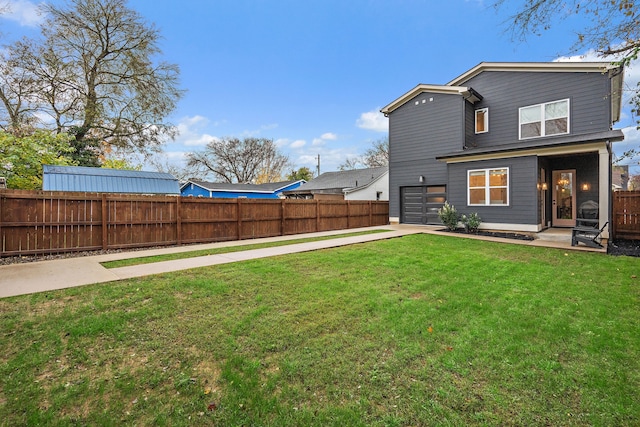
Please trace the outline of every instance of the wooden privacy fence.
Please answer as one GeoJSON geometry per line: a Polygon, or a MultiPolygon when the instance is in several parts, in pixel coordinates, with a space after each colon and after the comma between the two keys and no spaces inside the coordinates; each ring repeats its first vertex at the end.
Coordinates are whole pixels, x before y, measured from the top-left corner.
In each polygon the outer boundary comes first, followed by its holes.
{"type": "Polygon", "coordinates": [[[381,201],[331,201],[255,199],[214,199],[170,196],[152,196],[5,190],[0,190],[0,220],[1,256],[45,254],[92,250],[99,250],[228,241],[381,225],[388,224],[389,204],[381,201]]]}
{"type": "Polygon", "coordinates": [[[640,191],[615,191],[613,194],[613,203],[612,234],[614,239],[640,239],[640,191]]]}

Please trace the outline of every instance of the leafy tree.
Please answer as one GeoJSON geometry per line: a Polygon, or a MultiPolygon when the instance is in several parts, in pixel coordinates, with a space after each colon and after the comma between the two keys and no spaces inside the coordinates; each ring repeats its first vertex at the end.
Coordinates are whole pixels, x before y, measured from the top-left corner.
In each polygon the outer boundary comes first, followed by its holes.
{"type": "Polygon", "coordinates": [[[187,158],[187,167],[195,168],[204,174],[211,175],[216,179],[230,183],[249,183],[278,181],[289,162],[288,157],[280,153],[273,140],[262,138],[246,138],[242,140],[234,137],[227,137],[214,140],[208,143],[204,151],[188,153],[187,158]]]}
{"type": "Polygon", "coordinates": [[[313,177],[314,173],[307,167],[302,167],[297,170],[293,170],[286,176],[287,180],[293,181],[302,180],[309,181],[314,178],[313,177]]]}
{"type": "Polygon", "coordinates": [[[63,133],[56,134],[45,131],[38,131],[28,136],[17,136],[8,132],[0,131],[0,176],[7,177],[7,187],[15,189],[42,189],[43,164],[58,165],[70,165],[74,163],[68,155],[73,151],[68,142],[72,137],[63,133]]]}
{"type": "Polygon", "coordinates": [[[11,128],[28,123],[28,118],[47,113],[53,120],[56,132],[73,134],[74,155],[80,164],[95,165],[101,149],[106,144],[138,150],[145,153],[157,149],[165,138],[174,136],[177,129],[164,121],[182,95],[177,85],[179,72],[177,65],[155,60],[161,52],[158,43],[160,36],[157,28],[146,23],[138,13],[128,8],[125,0],[72,0],[64,5],[43,3],[42,10],[48,17],[41,28],[43,37],[41,41],[22,39],[9,48],[3,67],[11,73],[4,76],[0,88],[16,87],[21,89],[21,93],[9,93],[11,102],[2,101],[11,128]],[[21,97],[29,102],[17,103],[21,97]]]}
{"type": "Polygon", "coordinates": [[[138,171],[142,170],[142,164],[135,164],[131,163],[128,159],[120,158],[106,158],[102,163],[101,167],[103,168],[125,170],[131,170],[138,171]]]}

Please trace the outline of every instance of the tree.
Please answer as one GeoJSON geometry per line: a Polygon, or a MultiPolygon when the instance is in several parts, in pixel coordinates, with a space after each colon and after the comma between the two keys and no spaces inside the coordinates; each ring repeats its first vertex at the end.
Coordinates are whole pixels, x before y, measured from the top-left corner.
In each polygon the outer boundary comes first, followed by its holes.
{"type": "Polygon", "coordinates": [[[73,138],[65,133],[56,134],[46,131],[38,131],[28,136],[17,136],[8,132],[0,131],[0,176],[7,177],[7,187],[15,189],[42,189],[43,164],[56,165],[67,165],[74,164],[69,155],[72,150],[68,141],[73,138]]]}
{"type": "Polygon", "coordinates": [[[348,158],[338,168],[340,171],[358,169],[360,167],[371,168],[376,167],[387,166],[389,162],[389,140],[387,135],[383,138],[372,142],[372,147],[366,150],[363,156],[348,158]]]}
{"type": "Polygon", "coordinates": [[[293,181],[302,180],[309,181],[314,178],[313,177],[314,173],[307,167],[301,167],[296,171],[297,170],[293,170],[286,176],[287,180],[293,181]]]}
{"type": "Polygon", "coordinates": [[[273,140],[261,138],[246,138],[242,140],[234,137],[227,137],[222,139],[217,139],[208,143],[204,151],[188,153],[187,158],[187,167],[192,167],[211,175],[215,178],[230,183],[249,183],[278,181],[289,162],[288,157],[280,153],[273,140]]]}
{"type": "MultiPolygon", "coordinates": [[[[539,35],[545,30],[551,28],[554,22],[576,15],[584,16],[590,20],[590,24],[577,33],[577,38],[571,50],[575,51],[591,48],[604,58],[615,56],[614,60],[621,65],[627,65],[638,57],[640,49],[640,9],[634,0],[520,0],[516,8],[517,12],[510,16],[509,25],[513,38],[525,41],[530,35],[539,35]]],[[[631,102],[637,113],[640,106],[640,85],[635,91],[631,102]]],[[[495,8],[512,7],[515,2],[511,0],[497,0],[494,4],[495,8]]],[[[637,124],[640,129],[640,118],[637,124]]]]}
{"type": "Polygon", "coordinates": [[[13,71],[10,82],[24,78],[25,83],[35,81],[38,90],[29,99],[37,108],[33,115],[47,113],[53,120],[56,132],[72,133],[78,161],[82,164],[95,164],[103,144],[125,147],[147,153],[158,148],[165,138],[174,136],[177,129],[163,120],[174,109],[182,93],[178,87],[178,65],[154,61],[161,52],[158,43],[160,36],[155,26],[146,24],[138,13],[128,8],[125,0],[72,0],[66,5],[43,4],[42,9],[48,17],[42,27],[43,41],[23,39],[11,47],[13,71]]]}
{"type": "Polygon", "coordinates": [[[361,157],[355,157],[351,158],[346,158],[344,162],[338,166],[339,171],[353,170],[358,169],[360,165],[364,165],[361,157]]]}
{"type": "Polygon", "coordinates": [[[372,147],[367,150],[364,155],[363,163],[368,167],[376,167],[387,166],[389,163],[389,140],[387,135],[384,138],[377,140],[372,143],[372,147]]]}

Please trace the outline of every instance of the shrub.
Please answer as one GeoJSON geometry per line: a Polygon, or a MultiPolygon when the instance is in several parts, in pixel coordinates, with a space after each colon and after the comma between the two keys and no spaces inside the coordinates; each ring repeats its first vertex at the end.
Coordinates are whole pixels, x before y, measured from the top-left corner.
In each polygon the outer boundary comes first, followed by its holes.
{"type": "Polygon", "coordinates": [[[476,213],[472,213],[468,216],[462,214],[461,220],[467,233],[477,233],[481,220],[480,216],[476,213]]]}
{"type": "Polygon", "coordinates": [[[459,214],[454,206],[445,201],[444,206],[438,210],[438,216],[442,222],[449,230],[454,231],[457,227],[459,219],[459,214]]]}

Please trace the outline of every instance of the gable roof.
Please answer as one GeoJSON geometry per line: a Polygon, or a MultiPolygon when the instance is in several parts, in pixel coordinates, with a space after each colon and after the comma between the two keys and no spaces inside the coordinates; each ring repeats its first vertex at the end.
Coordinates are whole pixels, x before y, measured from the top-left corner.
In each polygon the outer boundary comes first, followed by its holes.
{"type": "Polygon", "coordinates": [[[432,85],[420,84],[392,102],[379,111],[387,115],[414,97],[423,92],[438,93],[460,94],[474,104],[477,100],[482,100],[482,96],[476,93],[472,88],[464,85],[471,79],[484,71],[515,72],[590,72],[609,73],[611,80],[611,90],[612,122],[617,122],[620,117],[624,74],[622,65],[615,65],[610,62],[482,62],[444,85],[432,85]]]}
{"type": "Polygon", "coordinates": [[[380,110],[384,114],[386,115],[404,104],[411,99],[420,94],[425,92],[430,93],[454,94],[463,96],[466,99],[473,103],[483,99],[481,95],[469,87],[461,86],[432,85],[426,84],[418,84],[418,85],[380,110]]]}
{"type": "Polygon", "coordinates": [[[111,193],[144,194],[179,194],[179,184],[177,179],[168,173],[128,170],[122,170],[92,167],[70,166],[43,165],[43,190],[48,191],[106,192],[111,193]]]}
{"type": "Polygon", "coordinates": [[[386,173],[388,173],[388,166],[381,167],[343,171],[326,172],[297,188],[286,193],[310,192],[324,190],[334,190],[337,192],[348,192],[358,190],[367,187],[377,180],[386,173]]]}
{"type": "Polygon", "coordinates": [[[181,190],[190,184],[196,185],[208,191],[231,192],[265,193],[276,193],[280,190],[298,182],[306,182],[305,180],[285,181],[271,183],[255,184],[222,183],[215,183],[191,179],[181,186],[181,190]]]}
{"type": "Polygon", "coordinates": [[[614,65],[610,62],[482,62],[449,82],[445,85],[450,86],[461,85],[473,77],[485,71],[532,72],[599,72],[603,73],[612,70],[616,70],[622,67],[614,65]]]}

